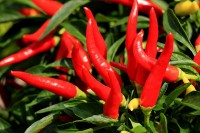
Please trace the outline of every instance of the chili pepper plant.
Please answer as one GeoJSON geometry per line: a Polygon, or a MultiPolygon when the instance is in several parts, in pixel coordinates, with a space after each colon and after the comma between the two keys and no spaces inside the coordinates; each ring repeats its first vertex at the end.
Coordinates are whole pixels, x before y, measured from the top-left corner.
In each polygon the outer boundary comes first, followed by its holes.
{"type": "Polygon", "coordinates": [[[0,133],[57,133],[110,133],[166,133],[170,132],[177,133],[196,133],[200,132],[200,74],[200,8],[200,0],[158,0],[43,0],[0,0],[0,133]]]}

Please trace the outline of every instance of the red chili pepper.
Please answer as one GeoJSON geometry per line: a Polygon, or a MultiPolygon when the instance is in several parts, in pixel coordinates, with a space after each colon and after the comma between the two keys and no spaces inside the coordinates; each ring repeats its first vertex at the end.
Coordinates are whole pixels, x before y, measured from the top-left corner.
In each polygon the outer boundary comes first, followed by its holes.
{"type": "Polygon", "coordinates": [[[40,8],[47,14],[51,16],[52,16],[61,8],[63,4],[57,1],[47,0],[32,0],[32,2],[38,6],[40,8]]]}
{"type": "MultiPolygon", "coordinates": [[[[140,65],[141,66],[143,67],[149,71],[153,70],[152,69],[155,65],[157,60],[154,58],[150,58],[152,57],[147,56],[142,47],[142,43],[135,43],[133,47],[134,55],[140,65]]],[[[179,76],[179,72],[178,68],[174,66],[168,65],[168,66],[165,73],[164,79],[170,82],[174,82],[178,80],[179,76]]]]}
{"type": "Polygon", "coordinates": [[[21,8],[19,11],[20,13],[26,16],[35,16],[41,14],[39,11],[33,8],[21,8]]]}
{"type": "Polygon", "coordinates": [[[101,55],[106,59],[107,55],[107,52],[106,43],[103,38],[98,28],[98,26],[96,20],[95,20],[93,15],[90,9],[86,7],[84,7],[84,10],[89,21],[89,19],[91,19],[93,23],[92,22],[94,37],[96,46],[98,49],[101,55]]]}
{"type": "MultiPolygon", "coordinates": [[[[164,11],[158,6],[149,0],[137,0],[138,4],[139,12],[141,12],[148,15],[151,8],[153,7],[155,10],[157,15],[160,16],[162,15],[164,11]]],[[[102,1],[113,2],[118,3],[128,6],[132,6],[132,3],[135,1],[133,0],[104,0],[102,1]]]]}
{"type": "Polygon", "coordinates": [[[67,81],[67,75],[65,74],[60,74],[58,77],[58,79],[62,80],[67,81]]]}
{"type": "MultiPolygon", "coordinates": [[[[154,8],[151,8],[150,13],[150,23],[147,42],[145,51],[148,56],[154,58],[156,58],[157,51],[157,47],[158,33],[158,25],[157,18],[155,13],[154,8]]],[[[144,68],[139,65],[138,67],[137,74],[135,80],[136,83],[142,86],[143,86],[149,74],[149,71],[144,68]]]]}
{"type": "Polygon", "coordinates": [[[73,44],[72,40],[68,37],[68,33],[67,32],[63,33],[63,34],[61,38],[61,41],[60,46],[57,53],[55,60],[58,60],[62,58],[72,58],[72,49],[74,44],[73,44]]]}
{"type": "Polygon", "coordinates": [[[108,87],[104,85],[93,77],[89,71],[84,67],[83,66],[82,71],[83,79],[82,79],[95,94],[102,100],[107,101],[107,99],[108,99],[111,88],[108,87]]]}
{"type": "Polygon", "coordinates": [[[31,34],[27,34],[23,35],[22,39],[24,43],[36,42],[44,32],[46,28],[50,21],[50,19],[49,19],[45,21],[39,29],[35,32],[31,34]]]}
{"type": "Polygon", "coordinates": [[[31,44],[17,52],[8,56],[1,60],[0,61],[0,67],[9,65],[17,63],[25,60],[39,53],[46,51],[55,46],[56,42],[56,38],[54,38],[50,35],[46,37],[42,40],[31,44]]]}
{"type": "Polygon", "coordinates": [[[74,47],[72,51],[72,63],[73,63],[76,74],[84,81],[83,79],[85,78],[82,74],[82,70],[84,66],[88,71],[90,71],[92,70],[92,67],[88,56],[85,50],[80,45],[76,44],[74,44],[74,47]]]}
{"type": "MultiPolygon", "coordinates": [[[[200,65],[200,50],[195,56],[193,60],[193,61],[199,65],[200,65]]],[[[196,69],[195,70],[199,73],[200,73],[200,69],[198,67],[194,66],[192,67],[196,69]]]]}
{"type": "Polygon", "coordinates": [[[129,16],[128,21],[126,33],[126,38],[125,42],[128,58],[127,69],[127,73],[129,77],[130,80],[134,82],[137,70],[138,63],[137,63],[135,58],[134,57],[132,49],[132,45],[136,36],[137,30],[137,26],[138,10],[138,5],[137,0],[134,0],[132,4],[132,8],[129,16]]]}
{"type": "MultiPolygon", "coordinates": [[[[145,108],[150,108],[154,107],[156,103],[160,92],[160,88],[162,84],[163,79],[166,72],[167,67],[171,57],[173,50],[173,40],[174,42],[173,34],[169,33],[166,38],[165,46],[163,51],[159,57],[155,65],[152,69],[148,77],[142,90],[142,92],[140,98],[140,105],[145,108]]],[[[143,36],[140,32],[135,42],[136,43],[141,43],[142,37],[143,36]]]]}
{"type": "Polygon", "coordinates": [[[124,64],[116,62],[110,62],[110,63],[113,67],[117,68],[122,71],[126,73],[127,73],[127,66],[124,64]]]}
{"type": "MultiPolygon", "coordinates": [[[[82,47],[81,43],[74,37],[67,32],[65,31],[62,36],[61,43],[57,53],[56,59],[54,60],[58,60],[62,58],[72,58],[72,50],[75,44],[79,46],[80,47],[82,47]]],[[[68,69],[64,67],[60,67],[58,66],[55,68],[65,72],[68,72],[68,69]]]]}
{"type": "Polygon", "coordinates": [[[69,99],[69,98],[73,98],[80,95],[85,96],[85,93],[84,93],[80,90],[74,85],[72,83],[57,79],[53,78],[46,77],[42,76],[35,75],[20,71],[11,71],[11,74],[16,77],[21,79],[27,83],[34,86],[39,88],[42,89],[47,90],[56,94],[60,96],[62,96],[69,99]]]}
{"type": "Polygon", "coordinates": [[[112,71],[108,69],[107,70],[110,80],[110,85],[111,89],[108,97],[105,104],[104,103],[103,110],[103,115],[107,116],[114,119],[117,119],[119,115],[119,108],[123,98],[122,95],[120,85],[116,77],[113,72],[114,71],[112,71]]]}
{"type": "MultiPolygon", "coordinates": [[[[197,53],[194,58],[193,61],[199,65],[200,65],[200,51],[199,53],[200,49],[200,35],[198,35],[197,39],[195,41],[195,48],[197,52],[197,53]]],[[[200,73],[200,69],[198,67],[194,66],[193,68],[195,68],[198,73],[200,73]]]]}
{"type": "Polygon", "coordinates": [[[122,82],[120,76],[118,74],[106,60],[99,52],[96,46],[93,31],[94,33],[93,28],[92,24],[94,22],[90,19],[89,18],[86,32],[86,39],[87,47],[89,55],[90,58],[94,66],[103,79],[104,81],[107,85],[110,85],[109,77],[106,71],[108,69],[109,69],[114,73],[115,73],[116,76],[121,86],[122,82]]]}
{"type": "Polygon", "coordinates": [[[200,50],[200,35],[198,35],[197,39],[195,41],[195,47],[197,54],[200,50]]]}

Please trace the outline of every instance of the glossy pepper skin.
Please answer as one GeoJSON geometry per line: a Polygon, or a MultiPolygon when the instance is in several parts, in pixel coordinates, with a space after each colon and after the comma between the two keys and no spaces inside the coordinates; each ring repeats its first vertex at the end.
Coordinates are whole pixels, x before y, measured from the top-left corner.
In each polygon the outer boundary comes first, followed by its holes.
{"type": "Polygon", "coordinates": [[[107,86],[106,86],[94,78],[92,74],[84,67],[83,66],[82,71],[83,79],[82,79],[88,86],[101,100],[106,101],[107,101],[107,100],[109,96],[109,92],[110,94],[111,88],[107,86]]]}
{"type": "Polygon", "coordinates": [[[44,32],[46,28],[50,21],[50,19],[47,19],[42,25],[38,30],[37,28],[37,31],[31,34],[27,34],[23,35],[22,40],[24,43],[29,43],[38,41],[38,40],[40,37],[44,32]]]}
{"type": "Polygon", "coordinates": [[[120,85],[115,75],[111,70],[107,69],[108,74],[110,79],[110,87],[111,89],[107,100],[106,101],[106,102],[103,107],[103,115],[107,116],[114,119],[117,119],[119,115],[119,108],[123,98],[122,95],[120,85]]]}
{"type": "Polygon", "coordinates": [[[132,8],[129,16],[128,19],[126,34],[125,46],[127,51],[128,60],[127,67],[127,73],[129,77],[129,78],[133,83],[135,80],[137,69],[138,64],[133,54],[132,47],[132,43],[134,42],[137,32],[137,26],[138,10],[138,5],[137,0],[134,0],[132,4],[132,8]]]}
{"type": "Polygon", "coordinates": [[[47,14],[50,16],[52,16],[61,8],[63,4],[57,1],[49,0],[32,0],[32,2],[38,6],[40,8],[47,14]]]}
{"type": "MultiPolygon", "coordinates": [[[[164,76],[166,72],[166,68],[168,67],[168,64],[170,60],[173,50],[173,43],[174,39],[172,34],[170,33],[169,33],[166,38],[165,46],[163,51],[159,57],[155,65],[152,69],[149,76],[148,77],[142,90],[142,92],[140,98],[140,105],[145,108],[150,108],[154,107],[157,101],[160,91],[160,90],[164,76]]],[[[139,32],[138,37],[136,40],[136,43],[142,43],[142,34],[141,36],[139,32]]]]}
{"type": "Polygon", "coordinates": [[[90,9],[86,7],[84,7],[84,10],[86,14],[88,20],[90,19],[92,20],[92,24],[94,36],[96,46],[98,49],[100,54],[106,59],[107,55],[107,50],[106,43],[103,38],[98,28],[98,26],[96,20],[95,20],[93,15],[90,9]]]}
{"type": "Polygon", "coordinates": [[[109,81],[109,77],[106,71],[108,69],[109,69],[114,73],[115,73],[116,76],[121,86],[122,83],[121,78],[118,74],[106,60],[99,52],[97,48],[95,43],[92,22],[93,22],[90,18],[88,21],[86,32],[86,44],[90,59],[96,69],[103,79],[105,83],[109,86],[110,85],[109,81]]]}
{"type": "Polygon", "coordinates": [[[18,63],[27,59],[34,56],[39,53],[44,52],[55,46],[56,42],[56,38],[55,38],[50,35],[46,37],[43,40],[33,43],[29,45],[17,52],[6,57],[1,60],[0,61],[0,67],[1,67],[13,64],[18,63]]]}
{"type": "MultiPolygon", "coordinates": [[[[147,41],[146,46],[145,52],[149,57],[156,58],[157,52],[157,48],[158,32],[158,25],[157,18],[155,13],[154,8],[151,8],[150,13],[150,23],[147,41]]],[[[141,86],[143,86],[149,74],[149,71],[144,68],[139,65],[137,70],[136,79],[135,77],[135,82],[141,86]]]]}
{"type": "MultiPolygon", "coordinates": [[[[77,87],[69,82],[68,82],[61,80],[47,77],[35,75],[20,71],[11,71],[11,74],[16,77],[21,79],[27,83],[34,86],[42,89],[47,90],[56,94],[60,96],[62,96],[68,99],[76,97],[80,91],[77,87]]],[[[82,94],[84,94],[83,92],[82,94]]]]}
{"type": "MultiPolygon", "coordinates": [[[[134,56],[135,56],[137,60],[140,65],[141,66],[143,67],[149,71],[153,70],[152,69],[155,65],[157,61],[155,58],[152,58],[147,55],[146,54],[143,49],[142,46],[142,44],[140,43],[135,43],[134,47],[133,45],[134,56]]],[[[164,78],[166,81],[173,82],[178,81],[179,77],[179,70],[178,68],[174,66],[168,65],[165,73],[164,78]]]]}
{"type": "MultiPolygon", "coordinates": [[[[155,10],[157,15],[160,16],[162,15],[164,11],[158,6],[149,0],[137,0],[138,4],[139,12],[141,12],[148,15],[151,8],[153,7],[155,10]]],[[[133,0],[103,0],[109,2],[113,2],[121,4],[128,6],[132,6],[132,3],[135,1],[133,0]]]]}
{"type": "Polygon", "coordinates": [[[85,78],[82,74],[82,72],[83,66],[86,70],[87,68],[87,71],[91,72],[92,70],[92,68],[90,60],[86,52],[82,46],[77,44],[74,44],[74,46],[72,52],[72,62],[76,73],[84,82],[84,78],[85,78]]]}
{"type": "Polygon", "coordinates": [[[126,73],[127,73],[127,66],[124,64],[116,62],[110,62],[110,63],[113,67],[117,68],[122,71],[126,73]]]}

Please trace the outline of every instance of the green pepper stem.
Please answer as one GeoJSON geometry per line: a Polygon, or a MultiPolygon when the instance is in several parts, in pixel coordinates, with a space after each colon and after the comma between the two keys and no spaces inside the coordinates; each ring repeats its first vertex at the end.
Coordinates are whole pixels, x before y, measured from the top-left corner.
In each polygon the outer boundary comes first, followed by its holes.
{"type": "Polygon", "coordinates": [[[195,75],[185,74],[186,78],[189,79],[198,80],[199,78],[199,77],[195,75]]]}
{"type": "Polygon", "coordinates": [[[144,115],[144,126],[146,127],[150,127],[150,117],[153,107],[146,108],[141,106],[142,111],[144,115]]]}

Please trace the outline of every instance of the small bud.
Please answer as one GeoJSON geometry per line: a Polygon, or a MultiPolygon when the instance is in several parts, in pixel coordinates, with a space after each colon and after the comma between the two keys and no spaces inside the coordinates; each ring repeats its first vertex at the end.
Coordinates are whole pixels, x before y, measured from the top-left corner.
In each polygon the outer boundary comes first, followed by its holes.
{"type": "Polygon", "coordinates": [[[140,99],[138,98],[134,98],[129,102],[128,107],[132,112],[133,110],[138,108],[140,103],[140,99]]]}

